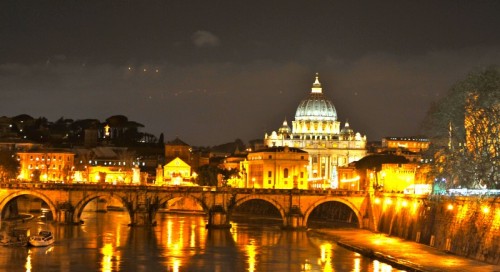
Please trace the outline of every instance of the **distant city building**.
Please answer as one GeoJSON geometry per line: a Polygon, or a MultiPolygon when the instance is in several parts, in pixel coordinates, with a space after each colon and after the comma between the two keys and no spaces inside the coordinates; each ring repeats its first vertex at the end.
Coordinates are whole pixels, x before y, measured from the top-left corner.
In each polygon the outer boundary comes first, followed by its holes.
{"type": "Polygon", "coordinates": [[[43,144],[36,143],[29,141],[21,139],[16,138],[13,138],[9,139],[0,139],[0,150],[17,151],[26,151],[34,149],[41,148],[43,144]]]}
{"type": "Polygon", "coordinates": [[[179,158],[186,163],[190,165],[191,161],[191,155],[192,150],[191,146],[184,142],[178,138],[173,139],[175,140],[170,141],[165,144],[165,160],[167,163],[175,159],[175,158],[179,158]]]}
{"type": "Polygon", "coordinates": [[[249,153],[246,160],[241,162],[241,170],[242,178],[239,184],[231,185],[235,187],[258,188],[283,189],[293,189],[291,188],[305,189],[309,189],[307,168],[309,163],[309,157],[308,153],[300,149],[286,146],[282,147],[278,147],[274,146],[263,150],[249,153]]]}
{"type": "Polygon", "coordinates": [[[425,151],[429,148],[430,143],[429,139],[421,137],[384,137],[382,140],[382,148],[395,150],[398,149],[407,150],[412,152],[421,153],[425,151]]]}
{"type": "Polygon", "coordinates": [[[225,169],[229,170],[238,169],[236,170],[240,171],[241,162],[247,159],[247,153],[242,153],[240,154],[235,154],[231,156],[226,157],[223,162],[220,166],[221,167],[225,169]]]}
{"type": "Polygon", "coordinates": [[[274,130],[269,136],[266,132],[264,139],[264,144],[269,147],[278,146],[285,146],[302,149],[309,154],[309,160],[307,168],[309,182],[317,186],[324,188],[339,188],[338,179],[337,167],[346,166],[351,162],[361,159],[366,155],[366,135],[362,136],[359,132],[355,132],[350,126],[347,121],[343,128],[337,118],[337,113],[333,104],[323,93],[321,84],[317,75],[309,95],[301,101],[296,111],[295,118],[290,128],[286,119],[276,133],[274,130]]]}

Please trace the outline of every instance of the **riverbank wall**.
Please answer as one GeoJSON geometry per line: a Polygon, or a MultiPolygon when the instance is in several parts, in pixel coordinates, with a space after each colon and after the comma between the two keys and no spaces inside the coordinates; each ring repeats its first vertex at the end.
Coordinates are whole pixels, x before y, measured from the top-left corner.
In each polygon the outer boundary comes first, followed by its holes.
{"type": "Polygon", "coordinates": [[[391,194],[382,194],[374,197],[373,211],[377,216],[376,231],[407,240],[427,245],[451,254],[465,257],[492,264],[500,264],[500,197],[488,196],[445,196],[441,195],[425,196],[414,196],[391,194]]]}

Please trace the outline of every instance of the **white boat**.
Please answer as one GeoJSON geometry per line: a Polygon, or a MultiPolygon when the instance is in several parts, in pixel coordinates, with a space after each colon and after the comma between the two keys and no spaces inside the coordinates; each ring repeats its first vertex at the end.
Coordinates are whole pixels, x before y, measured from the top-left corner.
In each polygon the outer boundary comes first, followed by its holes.
{"type": "Polygon", "coordinates": [[[28,241],[31,246],[39,247],[42,246],[46,246],[50,245],[54,243],[54,238],[51,232],[49,231],[40,231],[38,235],[30,236],[29,241],[28,241]]]}

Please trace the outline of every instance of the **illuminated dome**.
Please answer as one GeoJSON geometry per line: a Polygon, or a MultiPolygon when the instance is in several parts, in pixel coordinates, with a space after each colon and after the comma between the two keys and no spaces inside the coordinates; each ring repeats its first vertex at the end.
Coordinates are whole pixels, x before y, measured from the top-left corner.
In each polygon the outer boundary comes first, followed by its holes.
{"type": "Polygon", "coordinates": [[[291,133],[291,129],[288,125],[287,121],[285,120],[280,128],[279,127],[278,133],[283,134],[289,134],[291,133]]]}
{"type": "Polygon", "coordinates": [[[295,116],[296,121],[306,120],[313,121],[337,121],[337,115],[336,110],[333,104],[329,99],[325,97],[322,91],[321,85],[318,78],[318,75],[317,75],[310,94],[306,98],[301,101],[297,109],[295,116]]]}
{"type": "Polygon", "coordinates": [[[344,128],[342,128],[341,133],[342,134],[349,135],[353,135],[355,134],[352,128],[351,129],[348,122],[346,122],[344,128]]]}

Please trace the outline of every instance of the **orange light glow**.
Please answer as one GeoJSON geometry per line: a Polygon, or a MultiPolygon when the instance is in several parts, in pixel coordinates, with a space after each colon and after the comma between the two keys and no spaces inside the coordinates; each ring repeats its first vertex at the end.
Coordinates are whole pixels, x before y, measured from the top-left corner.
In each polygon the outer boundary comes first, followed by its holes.
{"type": "Polygon", "coordinates": [[[453,210],[454,208],[455,207],[451,204],[448,204],[447,209],[449,210],[453,210]]]}
{"type": "Polygon", "coordinates": [[[482,212],[486,214],[488,214],[490,212],[490,208],[487,206],[483,206],[482,208],[482,212]]]}

